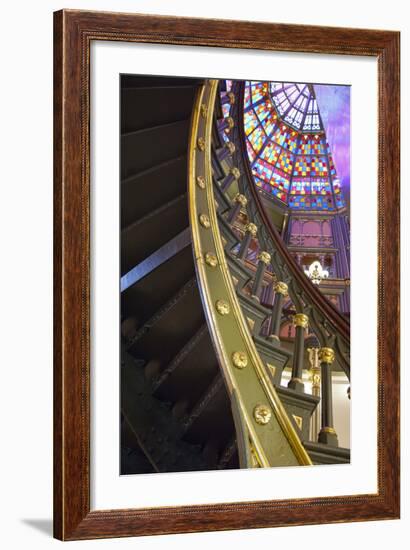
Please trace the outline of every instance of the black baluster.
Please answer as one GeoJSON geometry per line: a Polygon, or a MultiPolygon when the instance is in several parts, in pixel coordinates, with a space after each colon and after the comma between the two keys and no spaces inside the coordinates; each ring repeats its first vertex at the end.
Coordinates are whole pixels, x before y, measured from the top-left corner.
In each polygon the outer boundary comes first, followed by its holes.
{"type": "Polygon", "coordinates": [[[257,233],[257,226],[252,223],[248,223],[245,227],[245,235],[241,243],[237,256],[238,259],[242,260],[246,259],[247,253],[250,245],[251,239],[255,237],[257,233]]]}
{"type": "Polygon", "coordinates": [[[235,102],[235,95],[233,92],[229,92],[221,98],[221,105],[229,103],[231,105],[233,105],[235,102]]]}
{"type": "Polygon", "coordinates": [[[302,378],[303,374],[304,354],[304,332],[308,325],[309,320],[308,316],[302,313],[297,313],[293,318],[293,323],[296,329],[293,357],[292,377],[288,384],[288,387],[300,392],[304,392],[304,384],[302,378]]]}
{"type": "Polygon", "coordinates": [[[328,347],[322,347],[319,352],[319,359],[321,366],[322,413],[321,417],[322,423],[318,438],[319,442],[334,446],[338,446],[338,439],[337,434],[334,428],[333,417],[332,375],[332,365],[335,358],[335,354],[333,349],[328,347]]]}
{"type": "Polygon", "coordinates": [[[228,130],[228,133],[234,126],[234,121],[232,117],[229,116],[222,119],[219,119],[217,125],[218,123],[218,130],[221,131],[228,130]]]}
{"type": "Polygon", "coordinates": [[[279,341],[280,327],[282,315],[282,311],[284,298],[288,296],[288,285],[285,283],[280,281],[276,283],[274,288],[275,292],[274,304],[273,305],[271,317],[271,328],[269,338],[273,340],[279,341]]]}
{"type": "Polygon", "coordinates": [[[258,260],[259,260],[254,280],[252,290],[252,297],[258,301],[259,301],[259,296],[263,280],[264,275],[267,267],[271,260],[271,256],[268,252],[262,251],[258,256],[258,260]]]}
{"type": "Polygon", "coordinates": [[[233,205],[229,214],[228,215],[227,220],[229,223],[233,223],[235,221],[239,214],[242,207],[246,207],[247,203],[247,198],[243,195],[239,193],[235,196],[233,205]]]}
{"type": "Polygon", "coordinates": [[[224,144],[224,146],[220,148],[217,152],[218,160],[221,162],[226,159],[229,155],[233,155],[235,151],[235,144],[230,141],[229,141],[224,144]]]}

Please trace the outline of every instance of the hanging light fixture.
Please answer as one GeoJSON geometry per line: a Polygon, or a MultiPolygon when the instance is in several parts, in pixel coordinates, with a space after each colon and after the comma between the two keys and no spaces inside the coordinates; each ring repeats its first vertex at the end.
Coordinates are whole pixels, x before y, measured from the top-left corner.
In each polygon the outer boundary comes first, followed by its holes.
{"type": "Polygon", "coordinates": [[[310,265],[308,269],[304,271],[307,277],[309,277],[313,284],[319,285],[322,280],[328,278],[329,274],[328,270],[324,269],[323,268],[320,262],[316,260],[310,265]]]}

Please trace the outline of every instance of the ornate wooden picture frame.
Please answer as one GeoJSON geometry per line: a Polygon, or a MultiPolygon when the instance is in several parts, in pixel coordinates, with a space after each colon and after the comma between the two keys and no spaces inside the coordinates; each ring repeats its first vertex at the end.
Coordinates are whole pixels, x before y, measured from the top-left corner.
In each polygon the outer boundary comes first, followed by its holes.
{"type": "Polygon", "coordinates": [[[54,534],[58,539],[69,540],[324,523],[392,519],[399,517],[400,502],[399,411],[399,281],[400,267],[399,252],[400,158],[399,81],[400,75],[399,56],[400,36],[398,32],[235,21],[209,20],[97,12],[64,10],[54,13],[54,358],[54,534]],[[369,56],[377,59],[378,69],[378,412],[377,462],[378,466],[378,492],[374,494],[196,505],[172,507],[96,510],[90,509],[90,155],[90,46],[96,40],[248,49],[291,52],[369,56]]]}

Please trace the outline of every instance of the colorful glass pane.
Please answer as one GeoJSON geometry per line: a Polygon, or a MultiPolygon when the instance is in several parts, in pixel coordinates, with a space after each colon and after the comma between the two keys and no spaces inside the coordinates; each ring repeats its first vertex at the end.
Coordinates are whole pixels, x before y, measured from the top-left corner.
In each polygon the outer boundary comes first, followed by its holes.
{"type": "Polygon", "coordinates": [[[293,175],[296,176],[309,176],[310,174],[310,166],[309,157],[308,157],[301,155],[302,156],[297,156],[295,160],[294,165],[293,175]]]}
{"type": "Polygon", "coordinates": [[[270,114],[270,109],[268,106],[267,102],[263,102],[254,107],[254,110],[258,117],[261,122],[270,114]]]}
{"type": "Polygon", "coordinates": [[[298,138],[298,134],[296,131],[289,129],[288,133],[283,143],[283,146],[293,153],[296,151],[297,147],[298,138]]]}
{"type": "Polygon", "coordinates": [[[258,82],[256,83],[252,83],[252,103],[255,103],[259,101],[264,95],[263,83],[262,82],[258,82]]]}
{"type": "Polygon", "coordinates": [[[302,195],[309,194],[310,192],[310,180],[308,179],[292,179],[292,183],[290,191],[291,196],[292,195],[302,195]]]}
{"type": "Polygon", "coordinates": [[[266,139],[266,135],[260,126],[258,126],[248,137],[253,149],[254,149],[255,153],[258,153],[262,147],[266,139]]]}
{"type": "Polygon", "coordinates": [[[289,152],[284,149],[283,149],[277,164],[280,169],[287,174],[291,174],[292,170],[293,162],[293,155],[289,152]]]}
{"type": "Polygon", "coordinates": [[[311,194],[314,195],[331,195],[331,189],[329,181],[325,179],[312,179],[311,184],[311,194]]]}
{"type": "Polygon", "coordinates": [[[251,133],[258,125],[259,123],[257,118],[252,108],[245,113],[244,118],[244,122],[245,132],[247,135],[251,133]]]}
{"type": "Polygon", "coordinates": [[[277,127],[270,137],[275,143],[280,145],[283,146],[285,142],[288,135],[288,131],[290,131],[286,125],[282,124],[277,126],[277,127]]]}
{"type": "Polygon", "coordinates": [[[265,181],[268,182],[270,181],[272,174],[273,167],[271,165],[259,158],[255,162],[253,166],[253,173],[258,176],[265,181]]]}
{"type": "Polygon", "coordinates": [[[273,165],[275,165],[277,160],[279,157],[281,150],[281,149],[278,145],[274,145],[274,144],[270,139],[264,148],[261,154],[261,158],[262,158],[273,165]]]}
{"type": "Polygon", "coordinates": [[[263,124],[266,135],[270,137],[274,130],[277,126],[277,123],[278,119],[276,115],[274,115],[271,117],[266,118],[263,124]]]}
{"type": "Polygon", "coordinates": [[[280,200],[284,202],[286,202],[287,196],[286,192],[283,191],[279,188],[275,187],[271,187],[272,193],[275,196],[280,200]]]}
{"type": "Polygon", "coordinates": [[[271,180],[271,184],[281,190],[287,191],[289,189],[290,179],[290,178],[276,168],[273,171],[271,180]]]}
{"type": "Polygon", "coordinates": [[[289,206],[292,208],[297,210],[306,209],[310,208],[310,197],[306,195],[294,195],[289,197],[289,206]]]}
{"type": "Polygon", "coordinates": [[[328,170],[326,157],[322,156],[324,157],[311,157],[311,175],[312,177],[323,176],[327,176],[328,170]]]}

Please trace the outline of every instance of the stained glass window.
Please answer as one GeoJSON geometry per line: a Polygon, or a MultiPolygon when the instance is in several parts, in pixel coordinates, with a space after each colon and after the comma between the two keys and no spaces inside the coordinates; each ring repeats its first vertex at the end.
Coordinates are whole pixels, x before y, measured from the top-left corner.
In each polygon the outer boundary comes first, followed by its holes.
{"type": "Polygon", "coordinates": [[[244,108],[244,125],[247,138],[247,149],[256,185],[286,204],[291,208],[299,210],[333,210],[343,208],[345,203],[323,124],[321,119],[313,84],[252,82],[248,81],[245,85],[244,108]]]}

